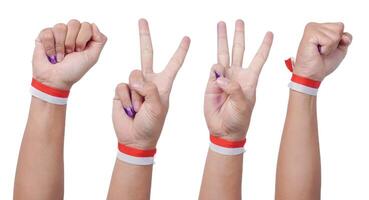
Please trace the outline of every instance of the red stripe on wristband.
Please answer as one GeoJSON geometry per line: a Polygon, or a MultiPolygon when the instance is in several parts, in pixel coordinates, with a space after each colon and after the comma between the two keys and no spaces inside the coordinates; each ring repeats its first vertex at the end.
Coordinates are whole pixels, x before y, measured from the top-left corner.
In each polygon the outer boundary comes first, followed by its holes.
{"type": "Polygon", "coordinates": [[[291,80],[292,81],[296,83],[297,83],[313,88],[318,89],[321,83],[322,82],[317,81],[307,78],[299,76],[295,74],[293,74],[291,80]]]}
{"type": "MultiPolygon", "coordinates": [[[[293,74],[291,80],[293,82],[309,87],[313,88],[318,89],[321,83],[320,81],[317,81],[307,78],[294,74],[293,74]]],[[[294,62],[292,58],[288,58],[290,59],[285,60],[286,67],[290,70],[289,71],[293,73],[294,64],[294,62]]]]}
{"type": "Polygon", "coordinates": [[[223,139],[219,137],[214,136],[210,134],[210,140],[212,143],[222,147],[231,148],[240,148],[244,146],[246,142],[246,138],[242,140],[238,141],[230,141],[223,139]]]}
{"type": "Polygon", "coordinates": [[[67,98],[69,95],[70,91],[66,90],[63,90],[55,88],[50,87],[45,85],[33,78],[32,81],[31,85],[36,89],[45,93],[52,96],[63,98],[67,98]]]}
{"type": "Polygon", "coordinates": [[[146,150],[138,149],[131,147],[129,147],[123,144],[119,143],[118,142],[118,147],[119,151],[128,155],[136,157],[153,157],[156,153],[156,149],[152,149],[146,150]]]}

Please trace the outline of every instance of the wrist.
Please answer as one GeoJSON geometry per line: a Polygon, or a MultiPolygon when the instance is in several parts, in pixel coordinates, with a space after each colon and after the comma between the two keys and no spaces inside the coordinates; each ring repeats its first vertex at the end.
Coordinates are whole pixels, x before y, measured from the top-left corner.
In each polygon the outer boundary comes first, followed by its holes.
{"type": "Polygon", "coordinates": [[[245,153],[244,146],[246,142],[246,138],[245,138],[238,140],[229,140],[225,139],[222,137],[218,137],[211,134],[210,135],[210,150],[211,150],[219,154],[226,155],[237,155],[245,153]]]}
{"type": "Polygon", "coordinates": [[[33,77],[31,84],[31,90],[30,88],[31,95],[37,98],[52,104],[62,105],[66,105],[69,95],[70,91],[49,86],[42,83],[34,78],[33,77]]]}
{"type": "Polygon", "coordinates": [[[150,165],[154,164],[154,156],[156,153],[156,148],[148,149],[141,149],[134,147],[125,145],[125,144],[118,143],[118,148],[117,159],[123,162],[134,165],[150,165]]]}
{"type": "Polygon", "coordinates": [[[310,76],[303,73],[299,73],[299,70],[295,68],[294,59],[290,58],[286,60],[285,61],[286,66],[292,73],[291,81],[288,85],[290,89],[298,92],[313,96],[317,96],[318,90],[320,86],[321,82],[316,79],[311,79],[310,76]]]}

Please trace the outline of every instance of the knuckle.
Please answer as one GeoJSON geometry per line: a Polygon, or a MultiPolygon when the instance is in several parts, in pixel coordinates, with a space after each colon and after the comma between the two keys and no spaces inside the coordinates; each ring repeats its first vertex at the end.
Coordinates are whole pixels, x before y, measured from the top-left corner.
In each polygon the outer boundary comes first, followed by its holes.
{"type": "Polygon", "coordinates": [[[91,27],[91,24],[87,22],[83,22],[82,21],[81,26],[86,27],[91,27]]]}
{"type": "Polygon", "coordinates": [[[55,24],[53,28],[57,31],[66,31],[67,30],[67,26],[63,23],[57,23],[59,24],[55,24]]]}
{"type": "Polygon", "coordinates": [[[131,71],[130,75],[130,79],[134,78],[140,75],[141,71],[137,69],[136,69],[132,71],[131,71]]]}
{"type": "Polygon", "coordinates": [[[41,33],[41,39],[46,40],[52,40],[53,38],[53,33],[51,29],[52,28],[45,28],[47,29],[43,29],[41,33]]]}
{"type": "Polygon", "coordinates": [[[68,23],[68,25],[79,25],[80,23],[80,21],[76,19],[71,19],[68,23]]]}
{"type": "Polygon", "coordinates": [[[337,23],[337,28],[339,31],[343,31],[344,29],[344,23],[340,22],[337,23]]]}
{"type": "Polygon", "coordinates": [[[309,30],[310,29],[316,26],[317,23],[315,22],[310,22],[306,24],[305,29],[309,30]]]}
{"type": "Polygon", "coordinates": [[[119,83],[116,87],[116,90],[115,90],[118,95],[119,93],[124,91],[127,87],[127,84],[123,83],[119,83]]]}

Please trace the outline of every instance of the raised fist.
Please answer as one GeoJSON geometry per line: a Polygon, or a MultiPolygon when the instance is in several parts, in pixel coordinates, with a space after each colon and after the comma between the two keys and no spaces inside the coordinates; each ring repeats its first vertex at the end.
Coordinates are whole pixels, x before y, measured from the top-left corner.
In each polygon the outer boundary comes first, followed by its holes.
{"type": "Polygon", "coordinates": [[[344,31],[344,23],[310,23],[306,25],[303,37],[300,44],[297,54],[295,67],[293,73],[303,77],[318,81],[322,81],[324,78],[335,70],[344,58],[347,52],[349,44],[350,46],[352,39],[352,35],[344,31]]]}
{"type": "Polygon", "coordinates": [[[45,85],[55,88],[69,91],[73,84],[80,80],[85,73],[96,63],[103,48],[107,40],[106,36],[101,33],[96,25],[85,22],[81,23],[76,20],[70,20],[67,25],[60,23],[51,28],[47,28],[41,31],[36,40],[35,48],[33,58],[33,78],[45,85]]]}

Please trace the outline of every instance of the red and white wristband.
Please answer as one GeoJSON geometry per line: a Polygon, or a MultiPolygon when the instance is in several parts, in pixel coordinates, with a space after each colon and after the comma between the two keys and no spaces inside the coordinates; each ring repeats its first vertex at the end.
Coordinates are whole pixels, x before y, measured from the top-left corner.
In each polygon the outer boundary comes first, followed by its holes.
{"type": "MultiPolygon", "coordinates": [[[[288,86],[289,86],[290,89],[306,94],[314,96],[317,96],[319,85],[320,87],[321,82],[319,81],[317,81],[307,78],[294,74],[293,74],[291,80],[291,81],[288,86]]],[[[288,58],[290,59],[285,60],[286,67],[290,70],[289,71],[293,73],[294,64],[294,62],[293,58],[288,58]]]]}
{"type": "Polygon", "coordinates": [[[210,150],[223,155],[237,155],[241,154],[245,152],[244,146],[246,142],[246,139],[245,139],[238,141],[229,141],[224,139],[210,134],[210,150]]]}
{"type": "Polygon", "coordinates": [[[118,148],[117,159],[118,159],[124,162],[135,165],[150,165],[154,164],[154,156],[156,153],[156,149],[144,150],[126,146],[126,145],[119,143],[118,144],[118,148]]]}
{"type": "Polygon", "coordinates": [[[30,90],[32,96],[34,96],[40,99],[53,104],[62,105],[66,105],[70,91],[66,90],[56,89],[58,88],[53,88],[43,84],[35,79],[33,77],[30,90]]]}

